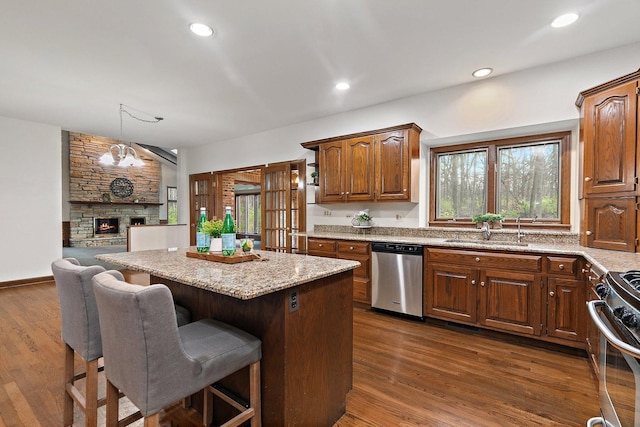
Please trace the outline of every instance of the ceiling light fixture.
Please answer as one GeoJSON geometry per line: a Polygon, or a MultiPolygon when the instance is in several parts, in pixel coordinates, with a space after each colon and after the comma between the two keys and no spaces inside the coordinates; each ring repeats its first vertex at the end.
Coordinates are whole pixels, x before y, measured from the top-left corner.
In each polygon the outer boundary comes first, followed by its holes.
{"type": "Polygon", "coordinates": [[[192,23],[189,25],[189,29],[195,34],[202,37],[208,37],[212,35],[213,33],[213,29],[209,26],[205,24],[199,23],[192,23]]]}
{"type": "Polygon", "coordinates": [[[472,73],[472,76],[478,78],[485,77],[489,75],[493,72],[493,69],[491,68],[480,68],[472,73]]]}
{"type": "Polygon", "coordinates": [[[336,89],[341,90],[346,90],[350,88],[350,85],[346,82],[340,82],[335,85],[335,87],[336,89]]]}
{"type": "Polygon", "coordinates": [[[124,112],[136,120],[148,123],[158,123],[164,119],[161,117],[155,117],[152,119],[145,119],[135,116],[124,108],[123,104],[120,104],[119,110],[120,122],[120,140],[118,144],[114,144],[100,157],[99,162],[104,165],[121,166],[121,167],[132,166],[144,166],[144,162],[139,158],[135,150],[131,145],[131,142],[127,145],[123,143],[123,126],[122,113],[124,112]]]}
{"type": "Polygon", "coordinates": [[[551,27],[555,28],[559,28],[567,26],[572,24],[578,20],[579,16],[577,13],[569,13],[559,16],[552,21],[551,26],[551,27]]]}

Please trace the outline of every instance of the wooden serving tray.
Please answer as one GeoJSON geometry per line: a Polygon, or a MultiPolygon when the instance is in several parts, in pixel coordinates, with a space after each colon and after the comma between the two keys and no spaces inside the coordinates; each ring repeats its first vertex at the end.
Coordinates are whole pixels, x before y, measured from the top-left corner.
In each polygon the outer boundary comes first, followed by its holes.
{"type": "Polygon", "coordinates": [[[232,256],[224,256],[220,253],[202,253],[195,251],[187,251],[186,256],[188,257],[230,264],[252,261],[258,258],[256,255],[251,253],[244,255],[238,252],[232,256]]]}

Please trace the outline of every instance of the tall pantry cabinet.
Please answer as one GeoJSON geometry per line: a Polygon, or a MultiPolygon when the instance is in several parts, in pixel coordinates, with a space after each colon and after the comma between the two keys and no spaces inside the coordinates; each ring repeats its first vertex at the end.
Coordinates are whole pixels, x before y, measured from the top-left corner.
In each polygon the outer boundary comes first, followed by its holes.
{"type": "Polygon", "coordinates": [[[575,104],[581,109],[582,120],[581,127],[581,137],[583,145],[583,172],[581,234],[581,245],[590,247],[635,252],[638,247],[639,218],[638,207],[640,192],[638,188],[638,171],[640,167],[640,131],[638,127],[640,113],[638,106],[640,71],[633,73],[581,92],[575,104]]]}

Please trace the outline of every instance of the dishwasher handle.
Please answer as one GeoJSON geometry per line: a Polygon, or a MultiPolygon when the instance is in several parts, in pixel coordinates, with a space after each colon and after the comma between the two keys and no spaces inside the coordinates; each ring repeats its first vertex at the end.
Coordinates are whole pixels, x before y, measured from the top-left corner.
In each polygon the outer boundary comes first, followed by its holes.
{"type": "Polygon", "coordinates": [[[372,252],[380,252],[396,254],[423,256],[423,245],[416,245],[395,243],[373,242],[372,245],[372,252]]]}

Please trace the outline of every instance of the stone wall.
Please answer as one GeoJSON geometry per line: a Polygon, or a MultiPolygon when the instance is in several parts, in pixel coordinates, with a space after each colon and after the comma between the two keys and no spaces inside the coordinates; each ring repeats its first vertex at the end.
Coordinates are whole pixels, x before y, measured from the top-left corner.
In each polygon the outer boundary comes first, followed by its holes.
{"type": "Polygon", "coordinates": [[[146,165],[139,167],[105,166],[99,163],[99,157],[118,141],[96,136],[70,132],[69,151],[69,197],[71,202],[70,209],[71,246],[126,245],[126,230],[131,217],[144,217],[147,225],[159,224],[159,205],[146,205],[145,203],[159,203],[160,179],[160,163],[144,155],[144,149],[135,150],[146,165]],[[94,235],[94,217],[119,218],[120,224],[118,235],[94,235]],[[133,184],[133,193],[126,197],[119,197],[110,189],[111,183],[117,178],[125,178],[133,184]],[[111,203],[103,203],[109,198],[111,203]],[[133,202],[136,198],[138,203],[133,202]]]}

